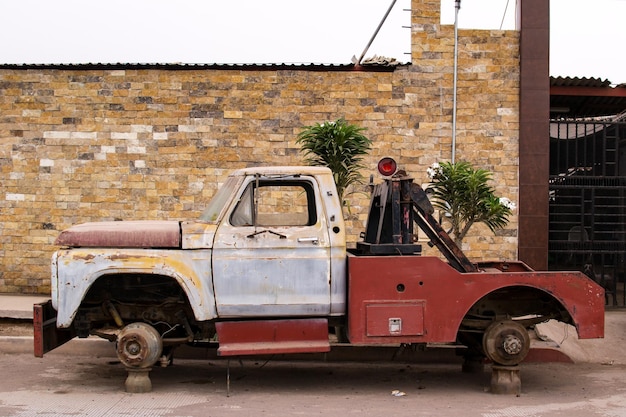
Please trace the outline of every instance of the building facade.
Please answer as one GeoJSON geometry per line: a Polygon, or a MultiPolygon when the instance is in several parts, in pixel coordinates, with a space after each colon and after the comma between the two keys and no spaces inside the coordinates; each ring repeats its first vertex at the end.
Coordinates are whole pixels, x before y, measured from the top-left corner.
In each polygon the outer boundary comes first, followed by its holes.
{"type": "MultiPolygon", "coordinates": [[[[412,64],[389,67],[254,65],[235,66],[137,65],[0,65],[0,292],[45,294],[50,291],[49,264],[57,233],[70,225],[88,221],[128,219],[185,219],[197,217],[230,170],[247,166],[303,164],[303,157],[295,141],[303,126],[343,118],[368,129],[364,132],[373,142],[373,150],[364,163],[373,169],[380,156],[392,156],[419,183],[427,183],[426,169],[433,163],[451,159],[454,27],[440,24],[439,0],[412,0],[412,64]]],[[[520,187],[528,186],[520,179],[520,133],[520,119],[524,100],[520,91],[523,69],[520,63],[522,31],[459,30],[456,157],[493,172],[493,182],[498,194],[518,203],[519,211],[533,210],[520,201],[520,187]]],[[[515,211],[508,226],[495,234],[480,226],[475,226],[463,246],[470,259],[518,258],[520,212],[515,211]]],[[[363,229],[369,198],[364,192],[351,195],[347,226],[354,242],[363,229]]]]}

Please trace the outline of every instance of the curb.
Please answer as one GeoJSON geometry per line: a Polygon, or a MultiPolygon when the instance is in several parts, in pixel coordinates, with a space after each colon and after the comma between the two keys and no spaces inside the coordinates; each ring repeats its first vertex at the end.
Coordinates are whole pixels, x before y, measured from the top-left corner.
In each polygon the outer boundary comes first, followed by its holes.
{"type": "MultiPolygon", "coordinates": [[[[97,338],[87,338],[89,339],[73,340],[45,355],[63,355],[82,356],[105,357],[116,357],[114,348],[111,343],[105,340],[97,338]]],[[[29,354],[34,356],[34,341],[32,336],[4,336],[0,338],[0,352],[7,354],[29,354]]]]}

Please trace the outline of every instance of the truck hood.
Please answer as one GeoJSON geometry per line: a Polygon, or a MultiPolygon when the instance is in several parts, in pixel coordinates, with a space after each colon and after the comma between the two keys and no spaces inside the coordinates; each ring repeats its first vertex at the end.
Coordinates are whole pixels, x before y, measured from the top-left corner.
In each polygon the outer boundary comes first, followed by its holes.
{"type": "Polygon", "coordinates": [[[59,246],[80,247],[114,247],[137,248],[180,248],[181,242],[181,229],[178,221],[113,221],[109,222],[97,222],[85,223],[73,226],[61,232],[54,243],[59,246]]]}

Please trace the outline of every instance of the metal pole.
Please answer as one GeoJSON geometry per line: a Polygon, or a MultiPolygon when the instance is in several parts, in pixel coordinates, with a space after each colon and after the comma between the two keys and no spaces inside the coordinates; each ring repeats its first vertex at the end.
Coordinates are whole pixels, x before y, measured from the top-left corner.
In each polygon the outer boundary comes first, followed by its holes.
{"type": "Polygon", "coordinates": [[[376,37],[378,33],[395,4],[397,0],[393,0],[386,13],[382,19],[374,33],[359,58],[356,62],[356,65],[360,65],[366,53],[376,37]]]}
{"type": "Polygon", "coordinates": [[[456,150],[456,130],[457,108],[457,85],[458,63],[458,14],[460,7],[461,0],[455,0],[455,10],[454,33],[454,47],[453,92],[453,102],[452,139],[451,162],[455,164],[456,150]]]}
{"type": "Polygon", "coordinates": [[[227,362],[227,397],[230,397],[230,359],[228,359],[227,362]]]}

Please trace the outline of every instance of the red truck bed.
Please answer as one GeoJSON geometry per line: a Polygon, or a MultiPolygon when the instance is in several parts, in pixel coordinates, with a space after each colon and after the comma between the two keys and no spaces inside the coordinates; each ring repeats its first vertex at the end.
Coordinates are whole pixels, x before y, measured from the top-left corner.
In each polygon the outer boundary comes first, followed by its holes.
{"type": "Polygon", "coordinates": [[[483,263],[478,265],[479,272],[460,273],[439,258],[424,256],[363,256],[349,255],[348,260],[349,280],[348,319],[348,335],[352,344],[455,342],[462,321],[471,308],[488,294],[504,294],[503,303],[514,298],[516,293],[541,297],[567,311],[581,338],[602,338],[604,333],[604,289],[579,272],[535,272],[521,262],[483,263]]]}

